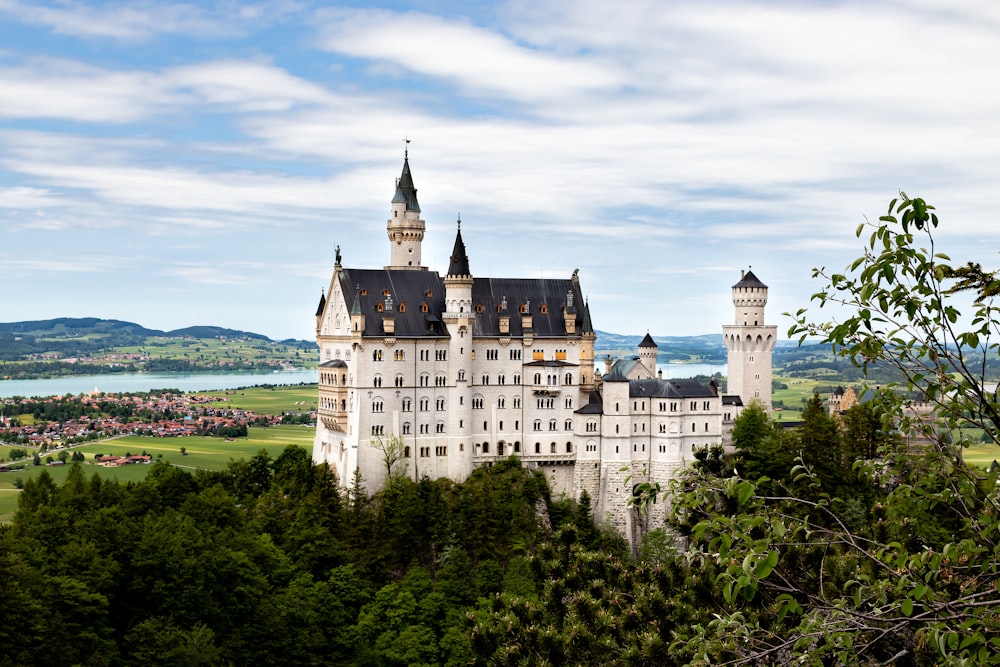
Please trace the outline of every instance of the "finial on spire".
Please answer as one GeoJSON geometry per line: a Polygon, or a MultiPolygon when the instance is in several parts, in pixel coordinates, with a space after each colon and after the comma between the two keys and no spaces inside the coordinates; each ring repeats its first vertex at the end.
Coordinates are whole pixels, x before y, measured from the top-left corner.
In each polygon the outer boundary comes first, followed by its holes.
{"type": "Polygon", "coordinates": [[[404,159],[408,159],[408,144],[412,141],[407,138],[409,137],[404,135],[404,159]]]}
{"type": "Polygon", "coordinates": [[[459,211],[457,218],[457,223],[458,231],[462,230],[461,229],[461,215],[459,211]]]}

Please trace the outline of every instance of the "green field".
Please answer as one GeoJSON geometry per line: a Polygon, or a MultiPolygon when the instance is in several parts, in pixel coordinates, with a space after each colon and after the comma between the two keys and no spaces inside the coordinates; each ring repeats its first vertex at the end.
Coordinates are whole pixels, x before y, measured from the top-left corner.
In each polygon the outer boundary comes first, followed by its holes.
{"type": "Polygon", "coordinates": [[[209,338],[192,339],[167,337],[149,337],[142,345],[114,347],[109,352],[124,354],[143,354],[154,358],[179,359],[208,363],[243,361],[249,362],[264,361],[280,361],[299,367],[312,367],[318,364],[315,353],[282,343],[255,339],[228,339],[224,340],[209,338]]]}
{"type": "Polygon", "coordinates": [[[272,388],[254,387],[242,389],[201,392],[197,395],[213,396],[220,398],[215,407],[247,410],[269,414],[280,414],[284,412],[307,412],[317,409],[318,399],[318,391],[316,383],[311,385],[281,386],[272,388]]]}
{"type": "MultiPolygon", "coordinates": [[[[142,481],[151,467],[144,465],[134,465],[117,468],[106,468],[93,463],[94,454],[139,454],[144,451],[154,457],[186,469],[222,470],[233,460],[250,458],[262,449],[267,450],[274,459],[289,445],[297,445],[311,451],[315,428],[303,426],[275,426],[266,428],[250,427],[248,437],[228,441],[222,438],[203,437],[163,438],[132,436],[78,446],[74,451],[81,451],[88,457],[83,469],[87,477],[94,474],[122,481],[142,481]],[[180,447],[186,448],[186,455],[181,454],[180,447]]],[[[29,466],[22,471],[0,473],[0,523],[9,522],[17,506],[17,492],[14,480],[27,481],[46,469],[57,483],[64,481],[70,466],[29,466]]]]}

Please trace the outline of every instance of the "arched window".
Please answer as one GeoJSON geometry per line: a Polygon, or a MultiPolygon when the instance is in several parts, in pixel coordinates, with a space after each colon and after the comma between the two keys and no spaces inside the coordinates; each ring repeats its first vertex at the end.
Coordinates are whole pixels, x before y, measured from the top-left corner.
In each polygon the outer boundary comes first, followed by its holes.
{"type": "Polygon", "coordinates": [[[429,305],[425,302],[421,304],[420,308],[420,312],[423,313],[428,313],[429,311],[429,305]]]}
{"type": "Polygon", "coordinates": [[[406,311],[406,307],[405,303],[401,302],[400,302],[398,306],[398,312],[403,313],[407,312],[406,311]]]}

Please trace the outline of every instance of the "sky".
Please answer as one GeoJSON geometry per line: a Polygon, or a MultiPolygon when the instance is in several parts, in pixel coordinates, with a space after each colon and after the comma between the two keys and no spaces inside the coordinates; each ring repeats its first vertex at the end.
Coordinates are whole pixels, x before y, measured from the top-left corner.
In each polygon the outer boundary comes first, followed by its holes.
{"type": "Polygon", "coordinates": [[[970,259],[996,269],[1000,234],[1000,2],[955,0],[718,2],[698,0],[323,3],[304,1],[97,2],[0,0],[0,322],[82,316],[127,320],[160,330],[214,324],[279,338],[314,339],[316,306],[331,277],[337,244],[346,267],[373,268],[389,264],[387,220],[406,140],[425,225],[423,264],[445,273],[459,216],[474,276],[568,278],[577,268],[597,330],[658,336],[718,333],[735,318],[729,290],[748,266],[770,289],[767,317],[783,338],[791,322],[781,314],[807,306],[822,284],[811,278],[813,266],[840,271],[863,251],[854,229],[882,214],[898,191],[927,199],[940,213],[937,247],[961,264],[970,259]]]}

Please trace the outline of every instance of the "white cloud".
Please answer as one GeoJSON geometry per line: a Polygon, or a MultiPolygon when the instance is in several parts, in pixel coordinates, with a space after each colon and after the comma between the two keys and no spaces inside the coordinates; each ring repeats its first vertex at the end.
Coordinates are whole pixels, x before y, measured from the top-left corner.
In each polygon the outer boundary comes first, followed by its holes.
{"type": "Polygon", "coordinates": [[[382,10],[324,10],[316,14],[321,22],[322,46],[330,51],[389,65],[398,70],[442,79],[470,93],[527,101],[572,96],[584,91],[614,92],[623,81],[623,73],[583,57],[568,57],[536,50],[517,43],[493,30],[476,27],[465,21],[451,21],[418,12],[399,13],[382,10]]]}
{"type": "Polygon", "coordinates": [[[0,0],[0,12],[22,24],[42,26],[57,34],[94,39],[103,38],[130,41],[144,40],[160,34],[177,34],[203,36],[232,36],[240,32],[239,18],[256,19],[261,13],[237,7],[235,12],[214,12],[200,4],[152,2],[148,0],[133,2],[113,2],[96,4],[72,1],[52,2],[21,2],[17,0],[0,0]]]}

